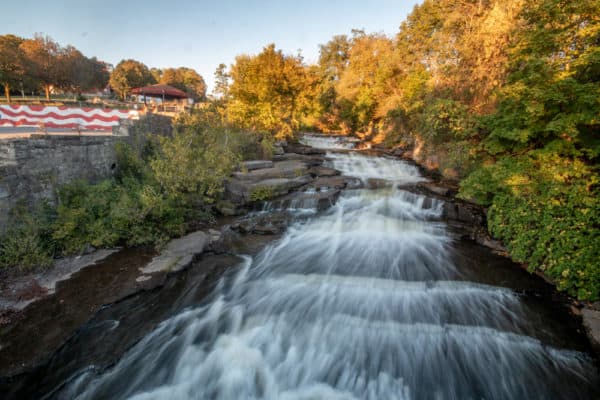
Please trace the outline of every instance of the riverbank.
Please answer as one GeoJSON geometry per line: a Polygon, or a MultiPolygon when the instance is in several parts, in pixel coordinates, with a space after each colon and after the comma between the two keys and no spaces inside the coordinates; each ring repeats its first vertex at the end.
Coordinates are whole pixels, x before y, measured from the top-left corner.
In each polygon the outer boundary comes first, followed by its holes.
{"type": "MultiPolygon", "coordinates": [[[[383,187],[384,183],[376,179],[362,181],[341,175],[339,170],[322,165],[326,160],[326,152],[293,145],[286,145],[284,153],[273,161],[250,162],[234,174],[239,197],[230,199],[230,211],[238,216],[223,218],[209,230],[196,232],[170,242],[165,251],[158,255],[151,249],[126,249],[110,255],[94,264],[70,273],[68,280],[54,284],[59,289],[51,294],[47,293],[21,311],[31,314],[25,322],[31,325],[25,330],[13,329],[15,337],[20,336],[10,347],[17,350],[9,372],[3,370],[0,376],[5,376],[4,385],[17,381],[22,385],[39,378],[61,357],[59,349],[68,343],[83,341],[81,327],[86,326],[112,308],[122,308],[129,299],[152,293],[153,297],[178,282],[183,285],[190,273],[198,281],[194,285],[207,295],[210,290],[229,269],[242,261],[234,254],[253,254],[265,244],[277,238],[293,220],[283,211],[293,205],[297,207],[308,206],[322,210],[335,203],[342,189],[366,186],[372,188],[383,187]],[[260,189],[272,194],[289,187],[287,192],[264,203],[251,199],[257,188],[271,187],[272,184],[272,191],[260,189]],[[24,343],[32,334],[41,339],[33,346],[24,343]],[[247,214],[259,204],[265,204],[265,212],[247,214]],[[290,187],[290,182],[306,180],[305,184],[290,187]],[[23,380],[14,375],[24,372],[29,377],[23,380]],[[57,317],[65,320],[57,323],[57,317]],[[290,148],[297,152],[289,153],[290,148]]],[[[408,190],[444,200],[443,218],[459,238],[477,242],[473,234],[484,222],[481,211],[461,201],[452,201],[456,190],[446,183],[431,179],[402,187],[408,190]]],[[[154,325],[148,322],[145,329],[134,334],[128,333],[112,354],[112,358],[95,354],[85,357],[64,370],[65,379],[86,362],[101,359],[108,365],[154,325]]],[[[147,305],[163,309],[156,315],[155,324],[181,308],[185,302],[173,305],[143,302],[147,305]]],[[[114,320],[106,317],[101,324],[112,324],[114,320]]],[[[202,302],[202,296],[194,295],[197,302],[202,302]]],[[[543,297],[549,296],[545,288],[539,289],[544,293],[543,297]]],[[[4,345],[0,350],[6,354],[4,345]]]]}
{"type": "Polygon", "coordinates": [[[6,274],[2,277],[0,287],[0,356],[4,360],[0,368],[0,376],[7,378],[38,368],[76,332],[78,328],[108,305],[117,303],[137,294],[163,288],[172,277],[195,265],[205,263],[214,255],[230,254],[229,263],[218,268],[208,286],[212,285],[224,270],[238,264],[241,260],[233,254],[253,254],[266,243],[277,238],[293,219],[284,209],[292,202],[317,203],[321,210],[330,206],[350,178],[339,176],[339,172],[321,166],[325,159],[323,150],[285,144],[276,146],[274,161],[260,160],[244,162],[228,182],[225,200],[218,205],[223,214],[214,224],[170,241],[160,253],[149,247],[117,249],[89,249],[87,254],[56,260],[53,266],[44,271],[24,275],[6,274]],[[262,201],[277,197],[279,206],[266,215],[252,213],[262,201]],[[257,188],[269,196],[261,199],[255,198],[257,188]],[[34,343],[24,343],[32,336],[37,337],[34,343]]]}
{"type": "MultiPolygon", "coordinates": [[[[431,181],[417,185],[419,192],[446,201],[449,208],[446,214],[450,226],[457,226],[466,233],[466,238],[488,248],[496,254],[509,258],[523,269],[529,271],[528,266],[513,260],[509,252],[500,240],[495,239],[488,230],[487,221],[487,208],[480,205],[457,198],[459,186],[459,180],[444,178],[437,168],[435,160],[431,160],[415,157],[414,152],[408,149],[394,148],[390,149],[380,145],[368,146],[372,151],[387,156],[407,161],[417,166],[423,175],[431,181]]],[[[580,301],[562,291],[557,293],[564,298],[564,302],[569,304],[572,313],[576,315],[581,319],[587,335],[596,353],[600,358],[600,302],[588,302],[580,301]]],[[[531,272],[555,287],[556,283],[549,277],[537,270],[531,272]]]]}

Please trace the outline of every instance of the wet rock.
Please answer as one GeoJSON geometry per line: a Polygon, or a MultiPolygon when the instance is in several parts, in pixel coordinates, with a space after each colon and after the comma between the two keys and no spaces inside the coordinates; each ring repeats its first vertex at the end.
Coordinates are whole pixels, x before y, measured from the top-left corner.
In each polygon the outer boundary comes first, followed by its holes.
{"type": "Polygon", "coordinates": [[[41,273],[33,273],[22,277],[10,278],[5,278],[0,281],[0,308],[21,310],[31,303],[49,295],[55,292],[57,282],[63,281],[68,279],[76,272],[86,267],[93,265],[107,257],[119,249],[102,249],[88,254],[56,260],[53,267],[41,273]]]}
{"type": "Polygon", "coordinates": [[[290,179],[305,175],[309,172],[306,164],[298,160],[290,160],[288,161],[281,161],[272,163],[272,167],[259,169],[250,170],[246,172],[242,171],[234,172],[233,177],[239,180],[243,181],[256,182],[268,179],[272,179],[285,178],[290,179]]]}
{"type": "Polygon", "coordinates": [[[357,183],[360,184],[360,180],[356,178],[338,175],[339,176],[325,177],[320,177],[315,180],[308,185],[307,184],[307,188],[311,188],[316,191],[339,190],[343,189],[347,187],[353,187],[352,185],[357,183]]]}
{"type": "Polygon", "coordinates": [[[475,242],[492,250],[499,254],[504,255],[508,255],[508,252],[501,242],[490,237],[486,230],[482,229],[476,229],[473,234],[475,242]]]}
{"type": "Polygon", "coordinates": [[[341,172],[335,169],[321,166],[317,166],[309,169],[309,173],[314,176],[317,177],[325,177],[336,176],[341,174],[341,172]]]}
{"type": "MultiPolygon", "coordinates": [[[[22,318],[23,314],[21,310],[9,309],[0,309],[0,327],[5,326],[12,324],[16,322],[20,319],[22,318]]],[[[0,349],[2,348],[0,344],[0,349]]]]}
{"type": "Polygon", "coordinates": [[[251,171],[259,169],[273,168],[273,162],[269,160],[253,160],[249,161],[245,161],[241,163],[240,168],[241,171],[251,171]]]}
{"type": "Polygon", "coordinates": [[[453,195],[453,189],[440,183],[428,182],[418,182],[417,187],[421,188],[430,193],[436,195],[447,197],[453,195]]]}
{"type": "Polygon", "coordinates": [[[444,204],[443,213],[442,217],[448,220],[453,220],[457,221],[473,226],[482,226],[485,220],[481,211],[475,206],[469,205],[465,203],[461,202],[448,202],[444,204]]]}
{"type": "Polygon", "coordinates": [[[223,230],[219,231],[220,230],[210,229],[208,230],[209,242],[206,250],[212,251],[215,253],[220,254],[225,253],[227,250],[224,237],[225,237],[223,230]]]}
{"type": "Polygon", "coordinates": [[[231,225],[231,230],[244,234],[250,234],[252,233],[264,235],[272,235],[282,233],[286,228],[290,220],[290,216],[284,212],[275,212],[277,211],[264,214],[256,214],[241,218],[231,225]]]}
{"type": "Polygon", "coordinates": [[[226,200],[220,200],[215,206],[216,210],[222,215],[227,216],[233,216],[240,215],[245,212],[242,208],[238,207],[230,201],[226,200]]]}
{"type": "Polygon", "coordinates": [[[325,158],[322,156],[317,156],[305,155],[293,153],[285,153],[285,154],[273,156],[273,162],[282,161],[288,161],[295,160],[304,162],[308,166],[318,166],[323,163],[325,158]]]}
{"type": "Polygon", "coordinates": [[[317,190],[311,186],[302,191],[293,192],[274,201],[268,203],[268,209],[275,210],[309,210],[322,211],[332,206],[337,200],[340,193],[340,189],[322,187],[317,190]]]}
{"type": "Polygon", "coordinates": [[[288,144],[285,148],[286,153],[293,153],[305,155],[322,155],[326,154],[326,150],[322,149],[315,148],[308,146],[297,144],[288,144]]]}
{"type": "Polygon", "coordinates": [[[584,307],[581,312],[584,326],[587,331],[588,335],[597,349],[600,349],[600,310],[594,310],[588,307],[584,307]]]}
{"type": "Polygon", "coordinates": [[[253,195],[258,191],[264,191],[271,198],[283,195],[288,193],[293,189],[300,187],[310,182],[312,179],[310,175],[303,175],[295,178],[274,178],[255,181],[245,181],[234,178],[229,180],[225,186],[225,191],[227,199],[238,206],[250,203],[255,200],[253,195]]]}
{"type": "Polygon", "coordinates": [[[368,178],[366,182],[366,187],[370,189],[374,189],[383,188],[389,187],[393,185],[393,183],[387,180],[378,178],[368,178]]]}
{"type": "Polygon", "coordinates": [[[278,141],[277,143],[276,141],[273,147],[273,155],[283,155],[285,152],[284,147],[287,146],[287,142],[283,141],[278,141]]]}
{"type": "MultiPolygon", "coordinates": [[[[177,239],[171,240],[168,244],[166,248],[147,265],[139,269],[143,274],[147,275],[159,272],[173,272],[181,270],[188,265],[200,254],[206,250],[210,242],[210,237],[206,232],[198,231],[189,234],[177,239]]],[[[139,277],[138,282],[145,278],[139,277]]]]}

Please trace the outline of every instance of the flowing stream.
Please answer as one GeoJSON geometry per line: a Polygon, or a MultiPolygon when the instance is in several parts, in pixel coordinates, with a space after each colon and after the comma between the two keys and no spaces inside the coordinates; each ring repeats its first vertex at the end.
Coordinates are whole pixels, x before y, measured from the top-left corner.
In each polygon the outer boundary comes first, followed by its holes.
{"type": "MultiPolygon", "coordinates": [[[[381,189],[354,189],[345,191],[330,210],[292,224],[283,237],[252,258],[248,257],[234,275],[224,278],[206,303],[188,309],[166,320],[123,355],[114,366],[100,372],[91,367],[79,373],[51,397],[58,398],[95,399],[457,399],[588,399],[598,395],[598,374],[591,358],[583,352],[560,347],[559,333],[512,289],[502,285],[502,280],[478,278],[466,258],[456,252],[456,239],[440,219],[443,203],[401,190],[395,185],[381,189]]],[[[351,153],[339,153],[330,155],[330,163],[345,174],[365,180],[378,177],[401,185],[424,180],[415,167],[400,161],[351,153]]],[[[327,139],[319,138],[319,145],[328,147],[327,139]]]]}

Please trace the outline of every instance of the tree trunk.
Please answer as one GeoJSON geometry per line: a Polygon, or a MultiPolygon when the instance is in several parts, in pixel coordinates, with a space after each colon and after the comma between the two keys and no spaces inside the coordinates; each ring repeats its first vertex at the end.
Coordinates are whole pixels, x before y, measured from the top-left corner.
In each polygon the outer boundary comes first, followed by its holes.
{"type": "Polygon", "coordinates": [[[10,92],[10,87],[8,83],[4,83],[5,92],[5,96],[8,103],[12,102],[11,101],[10,92]]]}
{"type": "Polygon", "coordinates": [[[45,85],[44,88],[45,88],[45,92],[46,100],[50,101],[50,87],[49,85],[45,85]]]}

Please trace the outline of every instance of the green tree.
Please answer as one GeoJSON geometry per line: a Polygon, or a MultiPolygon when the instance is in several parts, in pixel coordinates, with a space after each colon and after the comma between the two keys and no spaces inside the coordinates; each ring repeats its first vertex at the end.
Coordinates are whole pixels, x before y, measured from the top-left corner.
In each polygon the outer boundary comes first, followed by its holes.
{"type": "Polygon", "coordinates": [[[175,124],[175,131],[172,138],[161,138],[160,143],[160,156],[155,158],[150,164],[154,175],[162,191],[171,196],[186,199],[198,199],[203,204],[213,203],[218,194],[222,192],[224,180],[229,176],[238,158],[229,141],[227,132],[222,132],[206,125],[200,116],[187,114],[179,117],[175,124]]]}
{"type": "Polygon", "coordinates": [[[49,37],[45,37],[38,35],[32,39],[24,40],[20,46],[26,57],[26,73],[43,88],[47,100],[50,100],[50,92],[52,88],[60,85],[60,69],[59,58],[60,46],[49,37]]]}
{"type": "Polygon", "coordinates": [[[196,100],[204,100],[206,96],[206,84],[201,75],[191,68],[181,67],[177,68],[168,68],[162,71],[160,78],[159,83],[169,85],[177,88],[187,93],[196,100]]]}
{"type": "Polygon", "coordinates": [[[7,102],[11,102],[10,94],[11,88],[23,81],[23,79],[25,72],[25,56],[20,46],[23,41],[23,39],[13,35],[2,35],[0,38],[0,82],[4,87],[5,95],[7,102]]]}
{"type": "Polygon", "coordinates": [[[213,91],[214,96],[223,100],[227,100],[229,94],[229,90],[230,82],[229,83],[230,76],[227,72],[227,66],[221,62],[217,68],[214,73],[215,85],[213,91]]]}
{"type": "Polygon", "coordinates": [[[133,88],[140,87],[151,84],[155,84],[156,80],[146,65],[135,60],[129,59],[120,61],[110,75],[109,82],[111,87],[119,96],[123,100],[125,100],[133,88]]]}
{"type": "Polygon", "coordinates": [[[490,206],[489,230],[505,242],[513,257],[552,278],[560,288],[581,299],[595,300],[600,298],[600,273],[598,266],[600,239],[597,230],[600,210],[598,160],[600,153],[600,56],[600,5],[597,1],[527,0],[522,11],[523,26],[516,34],[512,50],[510,71],[506,83],[499,91],[499,104],[497,110],[483,119],[486,135],[483,142],[487,157],[486,165],[473,172],[461,184],[461,196],[490,206]]]}

